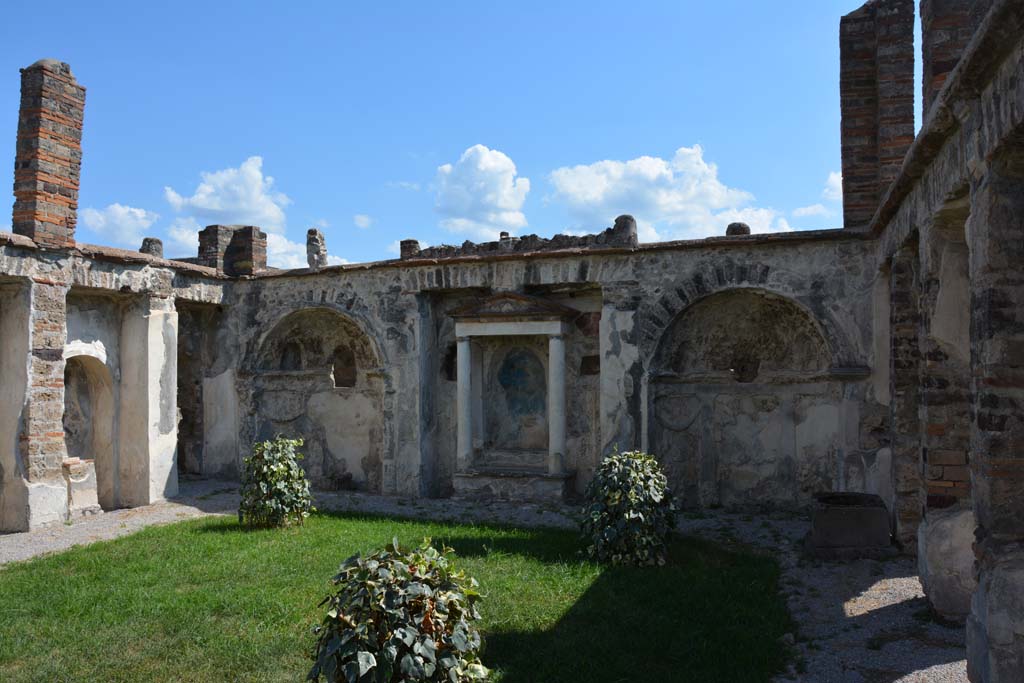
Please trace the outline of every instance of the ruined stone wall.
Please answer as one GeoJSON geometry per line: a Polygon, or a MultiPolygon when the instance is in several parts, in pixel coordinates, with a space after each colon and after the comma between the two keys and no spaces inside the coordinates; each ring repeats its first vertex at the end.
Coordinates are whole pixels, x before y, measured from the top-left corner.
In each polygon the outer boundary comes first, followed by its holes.
{"type": "MultiPolygon", "coordinates": [[[[825,239],[794,240],[792,244],[760,238],[591,254],[574,252],[493,260],[476,258],[380,264],[369,267],[328,268],[315,274],[276,276],[236,283],[224,324],[237,335],[235,367],[240,419],[240,459],[254,440],[268,436],[268,426],[295,425],[295,435],[310,439],[321,468],[326,467],[324,440],[311,420],[314,394],[333,391],[322,358],[308,376],[266,367],[268,344],[281,322],[297,312],[322,309],[333,313],[291,336],[313,335],[324,350],[323,330],[352,326],[365,335],[378,358],[380,393],[380,491],[446,496],[454,469],[454,325],[447,313],[460,305],[490,292],[511,291],[549,299],[582,312],[567,340],[569,464],[577,473],[576,489],[581,491],[601,456],[611,450],[653,446],[648,382],[655,369],[652,360],[667,329],[688,305],[716,292],[759,290],[796,303],[820,333],[828,356],[808,379],[814,390],[802,393],[791,378],[782,382],[797,398],[792,412],[781,411],[768,422],[799,432],[802,456],[820,476],[810,477],[801,496],[775,491],[792,488],[793,457],[761,454],[768,472],[764,503],[805,504],[815,488],[880,486],[875,457],[881,446],[873,436],[875,413],[866,397],[874,350],[871,337],[873,295],[872,248],[862,240],[833,233],[825,239]]],[[[741,307],[728,313],[723,330],[749,313],[741,307]]],[[[751,450],[738,433],[727,455],[751,450]]],[[[725,393],[739,394],[748,389],[724,377],[725,393]]],[[[727,401],[718,404],[721,414],[733,414],[742,408],[727,401]]],[[[501,354],[484,354],[485,366],[501,354]]],[[[285,355],[283,347],[275,352],[279,363],[285,355]]],[[[798,361],[792,371],[807,370],[798,361]]],[[[748,476],[739,468],[735,479],[748,476]]]]}
{"type": "MultiPolygon", "coordinates": [[[[4,527],[13,531],[65,520],[69,512],[68,487],[63,467],[69,452],[65,438],[65,375],[67,358],[85,358],[103,368],[103,377],[109,379],[111,409],[106,411],[103,433],[109,434],[110,450],[104,447],[103,502],[108,506],[131,506],[149,503],[176,492],[177,476],[174,466],[176,365],[174,353],[177,326],[172,297],[220,302],[225,285],[211,271],[199,268],[171,269],[164,260],[79,244],[74,250],[41,251],[27,238],[0,234],[0,270],[5,276],[2,324],[7,332],[0,365],[12,380],[11,402],[0,409],[0,419],[16,425],[17,456],[4,455],[4,527]],[[25,392],[19,402],[16,394],[23,368],[25,392]]],[[[74,375],[72,380],[85,379],[90,389],[96,387],[96,378],[74,375]]],[[[90,414],[95,416],[95,393],[89,393],[90,414]]]]}

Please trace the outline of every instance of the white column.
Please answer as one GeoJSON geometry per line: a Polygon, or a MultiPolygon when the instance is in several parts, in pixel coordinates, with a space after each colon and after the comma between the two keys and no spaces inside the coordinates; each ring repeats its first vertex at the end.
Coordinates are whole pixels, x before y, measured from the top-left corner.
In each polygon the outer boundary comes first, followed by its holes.
{"type": "Polygon", "coordinates": [[[564,337],[560,335],[551,335],[549,339],[548,390],[548,419],[549,439],[548,470],[549,474],[562,474],[563,466],[566,447],[566,400],[565,377],[565,350],[564,337]]]}
{"type": "Polygon", "coordinates": [[[468,470],[472,460],[472,430],[473,417],[472,412],[471,342],[469,337],[457,337],[457,455],[456,468],[458,472],[464,472],[468,470]]]}

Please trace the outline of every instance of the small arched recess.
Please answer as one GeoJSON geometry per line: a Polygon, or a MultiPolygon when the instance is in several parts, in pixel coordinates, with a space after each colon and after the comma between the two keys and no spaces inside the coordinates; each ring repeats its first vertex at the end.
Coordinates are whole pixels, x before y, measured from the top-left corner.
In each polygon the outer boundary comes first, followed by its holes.
{"type": "MultiPolygon", "coordinates": [[[[110,371],[101,360],[90,355],[76,355],[66,359],[64,381],[64,408],[63,423],[68,458],[79,458],[84,461],[92,461],[95,474],[95,495],[101,508],[105,510],[114,509],[119,506],[118,466],[116,455],[114,387],[110,371]]],[[[77,488],[92,488],[91,482],[85,482],[77,488]]],[[[72,500],[72,505],[76,505],[78,501],[72,500]]]]}

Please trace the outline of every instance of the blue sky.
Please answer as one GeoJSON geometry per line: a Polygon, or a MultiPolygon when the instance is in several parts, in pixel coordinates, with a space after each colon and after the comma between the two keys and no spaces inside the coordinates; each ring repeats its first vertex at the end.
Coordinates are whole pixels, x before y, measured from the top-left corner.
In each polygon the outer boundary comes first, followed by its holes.
{"type": "Polygon", "coordinates": [[[515,234],[600,231],[622,212],[637,216],[643,241],[722,235],[728,221],[745,220],[757,231],[840,227],[839,167],[838,21],[860,2],[824,0],[772,3],[745,0],[637,2],[560,2],[192,3],[49,3],[45,20],[32,3],[11,3],[1,11],[0,66],[0,159],[13,160],[20,68],[46,56],[69,62],[87,92],[78,240],[136,248],[143,235],[161,236],[169,256],[195,255],[195,229],[210,223],[256,223],[268,230],[273,265],[303,266],[305,229],[322,225],[333,259],[353,262],[392,258],[399,239],[413,237],[428,245],[487,239],[506,229],[515,234]]]}

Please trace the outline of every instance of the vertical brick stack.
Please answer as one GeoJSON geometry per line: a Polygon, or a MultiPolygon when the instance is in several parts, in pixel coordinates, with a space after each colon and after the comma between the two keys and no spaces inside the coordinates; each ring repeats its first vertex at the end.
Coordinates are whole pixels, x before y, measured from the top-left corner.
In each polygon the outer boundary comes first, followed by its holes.
{"type": "Polygon", "coordinates": [[[234,276],[251,275],[266,270],[267,258],[267,238],[265,233],[259,228],[255,226],[235,226],[224,257],[225,264],[224,269],[226,274],[234,276]]]}
{"type": "Polygon", "coordinates": [[[917,530],[923,516],[924,503],[919,412],[920,360],[919,334],[920,320],[917,242],[905,247],[893,257],[890,269],[890,316],[891,350],[890,359],[892,450],[893,473],[895,496],[895,537],[905,550],[916,549],[917,530]]]}
{"type": "Polygon", "coordinates": [[[874,0],[842,18],[840,26],[840,86],[842,118],[841,135],[844,202],[844,226],[849,229],[863,229],[868,225],[885,193],[897,175],[914,137],[914,0],[874,0]]]}
{"type": "Polygon", "coordinates": [[[1021,265],[1024,261],[1024,241],[1021,236],[1024,207],[1024,143],[1019,143],[1016,153],[992,160],[988,174],[972,191],[967,233],[970,237],[972,328],[971,374],[974,418],[971,427],[971,460],[974,506],[977,523],[975,550],[979,578],[967,630],[968,672],[972,681],[1006,683],[1024,680],[1024,588],[1024,304],[1024,281],[1021,277],[1021,265]]]}
{"type": "Polygon", "coordinates": [[[921,0],[923,91],[923,109],[925,117],[949,74],[957,65],[965,49],[991,5],[992,0],[921,0]]]}
{"type": "Polygon", "coordinates": [[[14,189],[15,200],[12,225],[15,233],[29,237],[42,247],[65,248],[74,245],[81,162],[81,143],[85,95],[85,88],[77,84],[68,64],[50,60],[41,60],[21,71],[21,98],[17,136],[14,189]]]}
{"type": "Polygon", "coordinates": [[[219,272],[231,276],[251,275],[265,270],[267,261],[267,238],[261,229],[255,226],[219,225],[210,225],[199,232],[199,247],[198,262],[202,265],[214,268],[219,272]]]}

